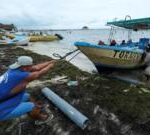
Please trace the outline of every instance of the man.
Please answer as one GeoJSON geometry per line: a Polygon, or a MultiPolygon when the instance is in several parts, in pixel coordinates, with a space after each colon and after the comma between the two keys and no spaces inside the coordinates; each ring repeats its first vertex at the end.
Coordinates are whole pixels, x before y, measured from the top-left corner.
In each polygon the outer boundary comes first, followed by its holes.
{"type": "Polygon", "coordinates": [[[55,61],[48,61],[40,64],[34,65],[33,64],[33,60],[31,57],[27,56],[20,56],[14,64],[10,65],[8,71],[7,71],[2,75],[0,77],[0,121],[1,121],[18,117],[24,114],[29,113],[30,116],[37,119],[43,120],[47,119],[48,116],[45,114],[41,113],[41,106],[40,106],[33,102],[29,101],[28,101],[30,96],[26,91],[25,89],[28,83],[36,79],[37,79],[49,71],[49,69],[53,68],[55,61]]]}
{"type": "Polygon", "coordinates": [[[110,44],[110,46],[115,46],[117,44],[115,40],[112,40],[110,44]]]}

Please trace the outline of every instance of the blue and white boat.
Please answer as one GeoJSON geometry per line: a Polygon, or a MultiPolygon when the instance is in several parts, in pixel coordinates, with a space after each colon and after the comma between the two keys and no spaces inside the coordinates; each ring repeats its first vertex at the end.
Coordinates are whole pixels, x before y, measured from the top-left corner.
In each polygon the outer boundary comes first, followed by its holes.
{"type": "Polygon", "coordinates": [[[12,41],[17,43],[16,44],[16,45],[23,46],[27,46],[29,43],[29,37],[24,35],[15,35],[15,36],[12,41]]]}
{"type": "Polygon", "coordinates": [[[21,35],[3,35],[1,40],[0,41],[0,45],[15,45],[24,46],[28,45],[29,41],[29,37],[21,35]]]}
{"type": "MultiPolygon", "coordinates": [[[[125,70],[126,69],[133,69],[142,67],[145,65],[144,60],[144,50],[147,45],[149,45],[150,40],[148,39],[150,38],[142,38],[137,42],[131,42],[125,43],[121,45],[120,44],[116,44],[112,46],[109,44],[101,45],[88,43],[86,42],[75,42],[74,44],[78,49],[79,47],[80,51],[84,53],[95,65],[99,72],[100,71],[104,69],[117,69],[117,70],[121,69],[125,70]]],[[[121,21],[109,22],[106,24],[113,25],[134,30],[146,29],[150,29],[150,18],[146,18],[142,19],[136,19],[121,21]]]]}

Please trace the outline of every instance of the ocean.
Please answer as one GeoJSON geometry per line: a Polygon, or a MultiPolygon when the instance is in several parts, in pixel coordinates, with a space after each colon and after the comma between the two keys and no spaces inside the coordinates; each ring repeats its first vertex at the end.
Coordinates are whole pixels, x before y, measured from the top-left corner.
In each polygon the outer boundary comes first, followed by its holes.
{"type": "MultiPolygon", "coordinates": [[[[40,54],[49,56],[55,59],[58,59],[52,55],[54,54],[52,53],[57,53],[63,56],[67,53],[76,49],[75,45],[74,47],[74,42],[78,41],[82,41],[89,42],[95,44],[97,44],[100,39],[106,43],[108,43],[109,39],[110,29],[86,29],[84,30],[55,30],[45,31],[46,33],[51,34],[53,35],[57,33],[64,37],[64,39],[59,41],[47,42],[42,42],[30,43],[29,46],[24,47],[24,48],[40,54]]],[[[82,53],[80,53],[75,57],[70,61],[70,62],[76,66],[80,69],[84,71],[91,72],[95,72],[97,71],[95,67],[91,61],[82,53]]],[[[121,43],[122,40],[128,40],[128,33],[130,33],[129,31],[121,29],[117,30],[115,30],[113,35],[111,36],[118,42],[116,43],[121,43]]],[[[132,41],[137,41],[140,39],[138,38],[150,37],[150,31],[139,31],[137,32],[132,32],[131,37],[132,41]]],[[[68,60],[73,57],[76,53],[74,53],[66,58],[66,60],[68,60]]]]}

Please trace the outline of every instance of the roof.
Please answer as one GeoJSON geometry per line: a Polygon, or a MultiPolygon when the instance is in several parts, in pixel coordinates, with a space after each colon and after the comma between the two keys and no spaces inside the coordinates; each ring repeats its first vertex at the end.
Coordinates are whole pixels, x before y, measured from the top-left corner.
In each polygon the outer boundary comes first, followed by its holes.
{"type": "Polygon", "coordinates": [[[150,29],[150,17],[148,18],[144,18],[136,19],[124,20],[109,22],[107,22],[107,25],[112,25],[125,28],[128,29],[132,29],[137,31],[138,30],[143,30],[150,29]]]}
{"type": "Polygon", "coordinates": [[[8,31],[17,30],[17,29],[14,24],[4,24],[0,23],[0,29],[3,29],[8,31]]]}

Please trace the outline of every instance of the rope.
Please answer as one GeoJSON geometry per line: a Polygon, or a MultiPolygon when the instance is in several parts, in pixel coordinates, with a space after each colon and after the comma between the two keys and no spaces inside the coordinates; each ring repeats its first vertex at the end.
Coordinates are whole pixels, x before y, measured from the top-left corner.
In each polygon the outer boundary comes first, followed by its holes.
{"type": "Polygon", "coordinates": [[[76,49],[76,50],[66,53],[66,55],[62,56],[61,55],[57,53],[53,53],[53,56],[59,58],[59,60],[65,59],[66,57],[79,50],[80,49],[76,49]]]}
{"type": "MultiPolygon", "coordinates": [[[[81,53],[79,50],[80,49],[76,49],[76,50],[66,53],[66,55],[62,56],[60,54],[54,53],[53,54],[54,57],[58,57],[60,59],[58,60],[63,60],[68,56],[74,53],[75,52],[79,51],[78,53],[77,53],[67,61],[69,62],[73,59],[80,53],[81,53]]],[[[59,70],[65,67],[65,64],[61,65],[59,68],[59,70]]],[[[62,62],[64,63],[64,61],[62,62]]]]}
{"type": "Polygon", "coordinates": [[[73,59],[80,53],[82,52],[77,52],[79,53],[76,53],[73,57],[68,60],[69,62],[73,59]]]}

